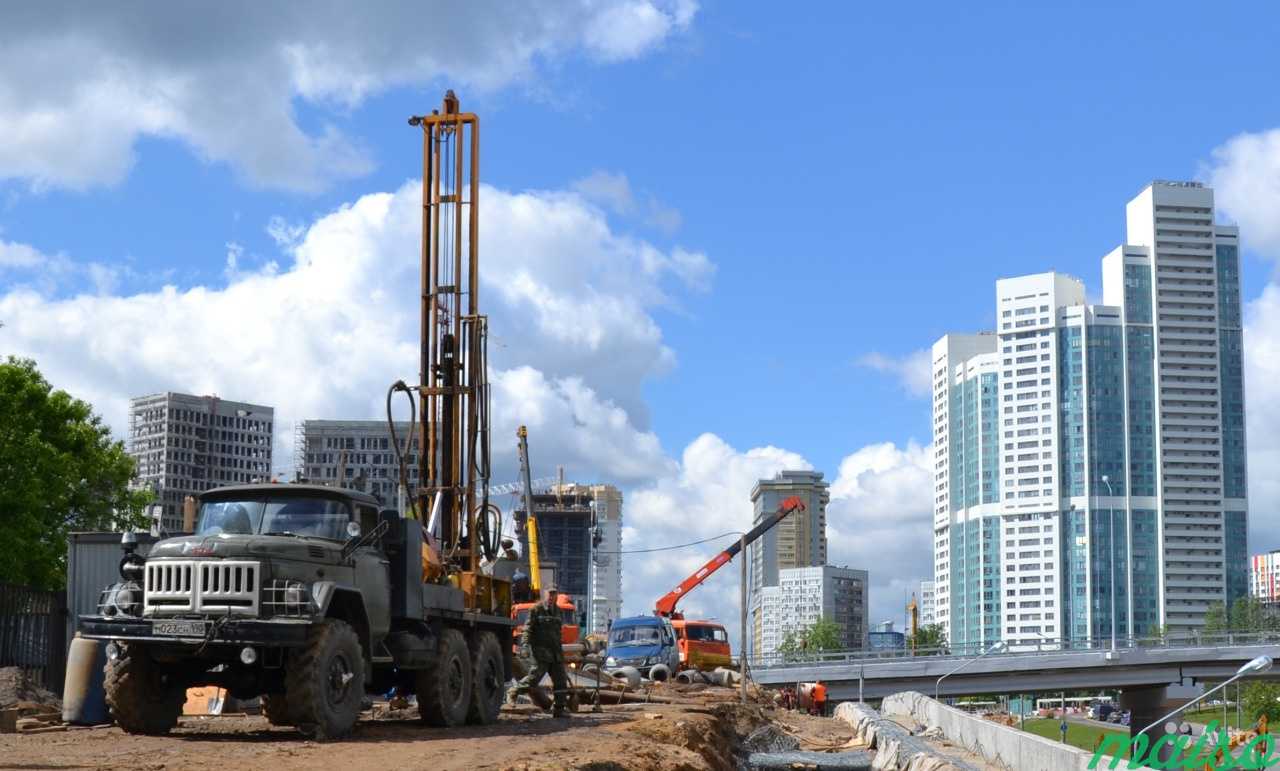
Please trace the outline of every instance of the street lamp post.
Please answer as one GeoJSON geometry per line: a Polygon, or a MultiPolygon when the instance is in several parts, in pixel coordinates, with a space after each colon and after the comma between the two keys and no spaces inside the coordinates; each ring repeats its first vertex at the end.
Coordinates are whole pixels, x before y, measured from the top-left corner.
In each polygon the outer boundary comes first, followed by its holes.
{"type": "Polygon", "coordinates": [[[982,657],[1008,647],[1006,641],[997,641],[977,656],[970,659],[965,660],[961,665],[939,677],[935,685],[935,701],[939,700],[940,696],[940,684],[946,678],[958,672],[982,657]]]}
{"type": "MultiPolygon", "coordinates": [[[[1110,533],[1109,544],[1110,557],[1109,562],[1109,577],[1111,600],[1110,604],[1111,650],[1115,651],[1117,646],[1116,639],[1116,627],[1117,623],[1116,610],[1115,552],[1114,509],[1114,502],[1110,500],[1108,504],[1109,518],[1109,529],[1110,533]]],[[[1107,485],[1109,499],[1114,497],[1108,475],[1102,475],[1102,482],[1107,485]]]]}
{"type": "Polygon", "coordinates": [[[1270,656],[1260,656],[1241,666],[1233,676],[1224,682],[1195,698],[1168,714],[1143,728],[1134,738],[1145,733],[1152,728],[1162,724],[1213,694],[1224,689],[1241,678],[1247,675],[1268,670],[1272,667],[1273,662],[1270,656]]]}

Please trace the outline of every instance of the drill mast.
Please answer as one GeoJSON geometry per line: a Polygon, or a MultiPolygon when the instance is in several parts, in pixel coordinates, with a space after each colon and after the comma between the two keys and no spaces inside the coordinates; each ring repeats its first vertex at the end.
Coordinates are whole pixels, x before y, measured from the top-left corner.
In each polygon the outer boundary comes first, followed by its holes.
{"type": "Polygon", "coordinates": [[[460,111],[458,99],[450,89],[445,95],[442,107],[429,115],[411,117],[409,123],[423,129],[421,280],[420,438],[418,511],[431,511],[439,499],[439,533],[443,556],[458,570],[467,574],[478,569],[481,555],[495,557],[499,533],[489,525],[489,386],[487,380],[487,317],[478,312],[478,210],[479,174],[478,116],[460,111]]]}

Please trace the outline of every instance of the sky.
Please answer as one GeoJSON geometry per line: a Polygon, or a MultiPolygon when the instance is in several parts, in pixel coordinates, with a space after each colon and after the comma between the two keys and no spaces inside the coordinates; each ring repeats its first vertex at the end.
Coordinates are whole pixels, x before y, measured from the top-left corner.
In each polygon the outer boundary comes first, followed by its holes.
{"type": "MultiPolygon", "coordinates": [[[[581,0],[548,4],[382,2],[356,13],[340,2],[3,6],[0,17],[0,355],[31,356],[53,384],[87,400],[124,439],[129,396],[173,390],[274,405],[277,471],[290,470],[295,420],[378,417],[387,384],[416,374],[419,135],[405,119],[436,107],[446,87],[482,118],[481,306],[491,317],[495,479],[515,479],[515,426],[528,424],[534,475],[612,482],[624,489],[624,549],[645,549],[717,536],[749,527],[751,484],[784,468],[818,468],[832,484],[828,534],[832,562],[870,570],[872,620],[901,619],[907,595],[932,572],[927,349],[942,333],[992,328],[996,278],[1056,269],[1082,278],[1094,298],[1101,294],[1100,257],[1124,240],[1124,204],[1153,179],[1197,179],[1215,187],[1221,219],[1242,227],[1252,552],[1280,547],[1280,485],[1269,472],[1280,456],[1280,287],[1280,113],[1274,33],[1280,12],[1272,3],[957,3],[778,5],[686,0],[581,0]]],[[[638,613],[710,556],[723,538],[691,549],[624,555],[624,609],[638,613]]],[[[737,624],[737,570],[728,570],[685,600],[686,610],[737,624]]]]}

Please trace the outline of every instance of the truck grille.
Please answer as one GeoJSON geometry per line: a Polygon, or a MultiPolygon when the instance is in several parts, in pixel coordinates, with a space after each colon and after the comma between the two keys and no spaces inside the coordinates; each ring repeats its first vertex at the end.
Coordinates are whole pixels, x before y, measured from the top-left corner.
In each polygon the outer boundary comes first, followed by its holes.
{"type": "Polygon", "coordinates": [[[260,562],[220,560],[149,561],[144,567],[144,614],[211,613],[231,613],[257,616],[258,612],[260,562]]]}

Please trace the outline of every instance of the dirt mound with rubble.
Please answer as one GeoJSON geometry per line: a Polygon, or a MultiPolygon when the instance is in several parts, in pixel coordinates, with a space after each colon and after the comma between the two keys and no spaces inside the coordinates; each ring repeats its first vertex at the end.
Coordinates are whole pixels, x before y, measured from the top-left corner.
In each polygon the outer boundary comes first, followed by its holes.
{"type": "Polygon", "coordinates": [[[61,709],[61,700],[54,694],[42,688],[32,681],[24,670],[16,667],[0,668],[0,709],[8,708],[20,704],[33,704],[61,709]]]}

